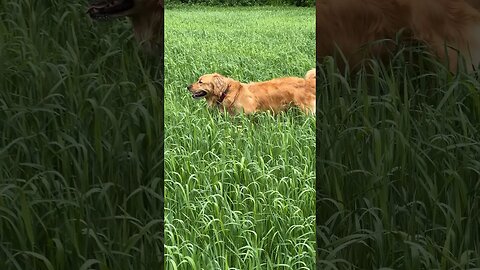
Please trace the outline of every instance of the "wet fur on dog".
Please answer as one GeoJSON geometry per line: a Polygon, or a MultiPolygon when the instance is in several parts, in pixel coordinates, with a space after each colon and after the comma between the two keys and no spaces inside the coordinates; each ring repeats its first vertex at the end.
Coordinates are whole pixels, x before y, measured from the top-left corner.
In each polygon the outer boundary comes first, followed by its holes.
{"type": "Polygon", "coordinates": [[[261,111],[269,111],[276,113],[287,110],[291,106],[300,108],[304,113],[315,114],[315,83],[316,77],[315,68],[306,73],[305,78],[293,77],[278,78],[262,82],[243,83],[216,73],[201,76],[197,82],[190,85],[186,88],[191,92],[193,98],[205,98],[209,107],[216,107],[222,110],[224,109],[230,113],[235,114],[241,112],[249,114],[261,111]]]}
{"type": "Polygon", "coordinates": [[[103,21],[109,20],[114,18],[129,17],[132,23],[136,39],[140,43],[144,50],[153,55],[159,55],[164,42],[163,32],[164,16],[164,0],[96,0],[91,3],[87,12],[92,19],[103,21]]]}
{"type": "MultiPolygon", "coordinates": [[[[418,41],[426,44],[430,51],[448,65],[449,69],[453,72],[457,71],[458,51],[465,59],[467,68],[471,70],[480,63],[480,0],[318,0],[316,5],[317,11],[316,19],[317,37],[317,54],[319,58],[336,55],[340,50],[350,66],[354,67],[367,57],[375,57],[388,61],[388,53],[394,46],[390,46],[388,42],[384,42],[380,45],[364,46],[375,41],[386,39],[395,40],[396,35],[403,29],[402,39],[418,41]]],[[[343,66],[342,61],[338,61],[339,66],[343,66]]]]}

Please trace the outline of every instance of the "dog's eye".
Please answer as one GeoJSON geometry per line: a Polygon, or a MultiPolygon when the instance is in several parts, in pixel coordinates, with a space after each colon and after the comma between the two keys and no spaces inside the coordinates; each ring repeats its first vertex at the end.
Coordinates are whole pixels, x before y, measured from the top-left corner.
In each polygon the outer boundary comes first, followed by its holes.
{"type": "Polygon", "coordinates": [[[200,79],[198,82],[199,83],[203,83],[200,79]]]}

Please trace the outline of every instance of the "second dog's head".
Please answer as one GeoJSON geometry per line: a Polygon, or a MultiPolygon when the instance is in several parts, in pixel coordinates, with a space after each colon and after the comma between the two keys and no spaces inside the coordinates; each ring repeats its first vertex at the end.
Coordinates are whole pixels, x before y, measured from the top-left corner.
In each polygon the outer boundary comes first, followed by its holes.
{"type": "Polygon", "coordinates": [[[234,80],[221,75],[217,73],[207,74],[200,77],[198,81],[188,86],[187,88],[191,93],[193,98],[197,98],[196,99],[205,97],[206,99],[219,98],[224,94],[226,94],[226,91],[232,88],[240,85],[239,82],[235,81],[234,80]]]}
{"type": "Polygon", "coordinates": [[[90,6],[87,12],[93,19],[100,20],[108,20],[114,18],[128,16],[136,16],[141,15],[147,11],[159,7],[163,7],[163,0],[92,0],[90,2],[90,6]]]}

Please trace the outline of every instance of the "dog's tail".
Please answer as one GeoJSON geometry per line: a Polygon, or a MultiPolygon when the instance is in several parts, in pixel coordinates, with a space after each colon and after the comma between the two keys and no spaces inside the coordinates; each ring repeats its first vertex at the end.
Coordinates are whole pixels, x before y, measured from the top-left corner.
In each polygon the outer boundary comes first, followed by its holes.
{"type": "Polygon", "coordinates": [[[314,68],[310,70],[306,73],[305,78],[307,80],[316,80],[316,68],[314,68]]]}

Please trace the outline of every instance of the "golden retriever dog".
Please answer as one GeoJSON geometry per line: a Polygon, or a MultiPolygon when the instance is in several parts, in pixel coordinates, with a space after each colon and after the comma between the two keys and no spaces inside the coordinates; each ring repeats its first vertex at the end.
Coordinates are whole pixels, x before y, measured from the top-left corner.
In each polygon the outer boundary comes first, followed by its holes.
{"type": "MultiPolygon", "coordinates": [[[[377,57],[384,60],[388,60],[388,51],[393,48],[388,42],[382,42],[372,46],[364,46],[375,41],[389,39],[394,40],[399,32],[403,31],[402,39],[418,41],[424,43],[430,51],[449,67],[450,71],[456,72],[459,55],[465,59],[467,68],[471,71],[477,67],[480,62],[480,0],[317,0],[316,26],[317,30],[317,55],[319,59],[326,56],[332,56],[341,51],[349,66],[354,67],[367,57],[377,57]]],[[[343,67],[341,59],[338,64],[343,67]]]]}
{"type": "Polygon", "coordinates": [[[104,21],[115,18],[124,17],[129,17],[133,26],[135,36],[137,40],[147,52],[155,55],[159,55],[164,42],[163,37],[164,11],[164,0],[94,0],[90,5],[87,12],[92,19],[104,21]]]}
{"type": "Polygon", "coordinates": [[[190,85],[187,88],[195,99],[205,98],[209,106],[223,109],[232,114],[242,112],[246,114],[250,114],[261,111],[269,111],[276,113],[283,111],[294,105],[306,113],[315,114],[315,84],[316,76],[315,69],[308,71],[304,78],[292,77],[278,78],[262,82],[243,83],[216,73],[201,76],[197,82],[190,85]]]}

